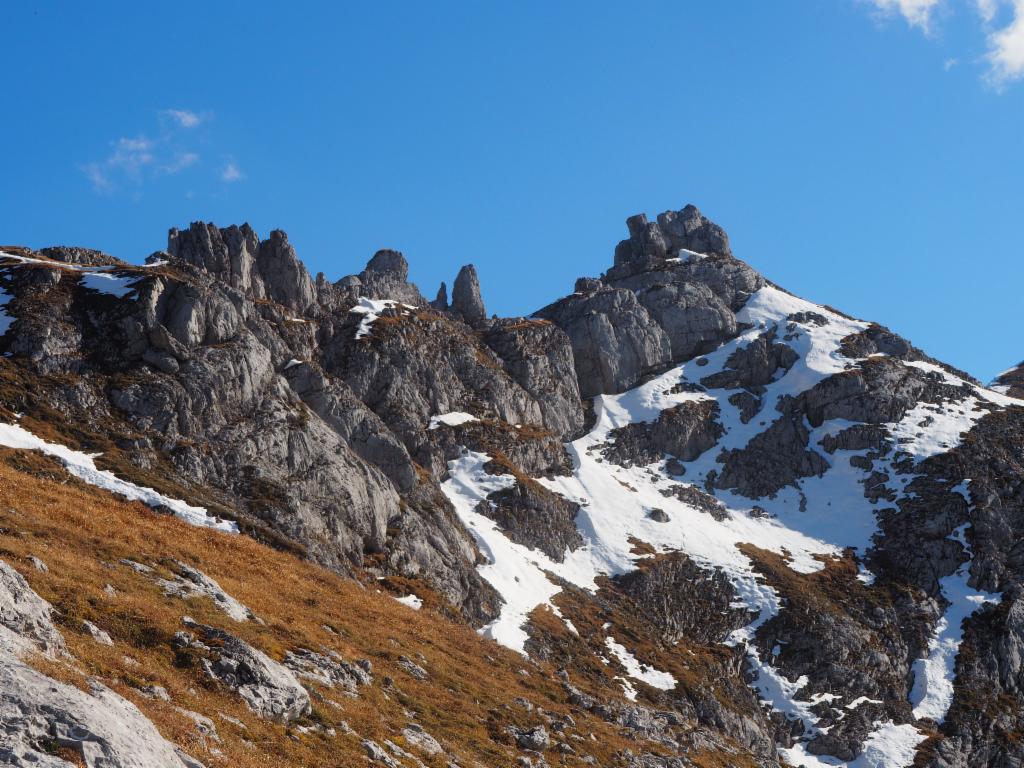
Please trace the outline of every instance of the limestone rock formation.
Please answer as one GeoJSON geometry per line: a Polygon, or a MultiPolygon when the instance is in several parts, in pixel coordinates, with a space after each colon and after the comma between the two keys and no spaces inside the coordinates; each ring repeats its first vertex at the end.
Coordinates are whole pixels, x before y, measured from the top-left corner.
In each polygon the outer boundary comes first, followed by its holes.
{"type": "Polygon", "coordinates": [[[459,272],[453,285],[452,298],[450,308],[453,313],[472,326],[478,325],[485,321],[487,316],[482,298],[479,280],[474,266],[470,264],[462,267],[459,272]]]}

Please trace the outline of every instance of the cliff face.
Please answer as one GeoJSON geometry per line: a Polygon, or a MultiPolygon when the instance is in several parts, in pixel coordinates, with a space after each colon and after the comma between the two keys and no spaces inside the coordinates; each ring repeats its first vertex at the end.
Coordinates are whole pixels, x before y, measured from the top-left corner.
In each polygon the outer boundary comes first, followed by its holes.
{"type": "MultiPolygon", "coordinates": [[[[23,448],[39,448],[32,435],[78,451],[100,452],[94,470],[111,469],[146,502],[215,528],[236,530],[356,580],[418,594],[445,615],[560,671],[566,700],[576,711],[628,730],[640,748],[613,758],[624,765],[681,765],[696,753],[692,733],[705,733],[707,753],[765,765],[1017,765],[1024,708],[1017,604],[1024,571],[1015,545],[1024,527],[1024,406],[1011,371],[991,391],[884,328],[793,297],[733,256],[725,232],[691,206],[656,217],[633,216],[609,270],[529,318],[487,318],[478,275],[470,264],[430,303],[408,279],[408,264],[397,251],[379,251],[361,272],[334,282],[310,276],[281,231],[261,241],[251,228],[197,224],[170,233],[168,249],[137,268],[85,249],[3,249],[0,280],[4,295],[0,399],[23,448]]],[[[574,760],[571,752],[516,737],[532,760],[574,760]]],[[[84,460],[44,447],[91,483],[84,460]]],[[[203,623],[188,642],[205,645],[203,623]]]]}

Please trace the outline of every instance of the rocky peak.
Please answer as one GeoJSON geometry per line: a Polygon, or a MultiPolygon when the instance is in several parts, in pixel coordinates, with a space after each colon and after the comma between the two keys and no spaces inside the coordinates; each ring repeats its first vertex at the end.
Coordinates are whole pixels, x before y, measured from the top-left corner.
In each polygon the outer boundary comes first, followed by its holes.
{"type": "Polygon", "coordinates": [[[409,265],[402,253],[388,248],[377,251],[367,264],[365,268],[358,276],[361,295],[377,300],[392,300],[415,306],[424,306],[428,303],[414,284],[408,281],[409,265]]]}
{"type": "Polygon", "coordinates": [[[316,290],[308,271],[298,258],[294,249],[288,241],[286,233],[281,230],[275,230],[270,233],[269,239],[260,243],[256,259],[257,269],[263,280],[265,293],[267,297],[302,314],[316,303],[316,290]]]}
{"type": "Polygon", "coordinates": [[[396,251],[389,249],[383,249],[376,252],[367,264],[366,271],[370,272],[391,273],[403,280],[407,279],[409,270],[408,263],[401,252],[396,251]]]}
{"type": "Polygon", "coordinates": [[[732,257],[727,235],[721,227],[708,219],[694,205],[688,205],[679,211],[668,211],[660,214],[655,222],[648,221],[646,214],[639,214],[629,217],[626,222],[630,237],[620,242],[615,249],[615,265],[636,261],[644,261],[678,257],[681,250],[732,257]]]}
{"type": "Polygon", "coordinates": [[[263,298],[262,281],[255,279],[255,257],[259,247],[258,237],[248,224],[230,226],[223,229],[216,227],[213,223],[194,222],[185,230],[169,229],[167,250],[171,257],[194,265],[243,292],[255,292],[257,298],[263,298]]]}
{"type": "Polygon", "coordinates": [[[470,264],[462,267],[457,276],[453,286],[451,308],[454,313],[458,315],[467,323],[471,325],[478,324],[486,320],[486,311],[481,295],[479,280],[474,265],[470,264]]]}
{"type": "Polygon", "coordinates": [[[218,228],[213,223],[193,222],[186,231],[173,228],[168,233],[168,252],[171,257],[199,267],[232,287],[257,299],[269,298],[299,313],[306,312],[316,301],[315,287],[307,270],[299,260],[285,233],[280,230],[273,230],[268,239],[261,242],[252,228],[247,224],[218,228]]]}

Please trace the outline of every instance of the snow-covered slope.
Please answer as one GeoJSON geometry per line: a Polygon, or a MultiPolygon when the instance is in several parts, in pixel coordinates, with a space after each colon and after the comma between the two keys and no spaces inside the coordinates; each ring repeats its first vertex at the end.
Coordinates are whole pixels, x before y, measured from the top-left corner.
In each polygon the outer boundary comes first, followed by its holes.
{"type": "MultiPolygon", "coordinates": [[[[767,285],[752,296],[737,317],[747,328],[733,340],[622,394],[595,398],[596,423],[589,433],[568,445],[573,462],[571,475],[539,480],[551,490],[582,505],[575,523],[586,545],[566,553],[562,563],[508,539],[495,522],[477,510],[490,493],[512,485],[514,478],[486,473],[487,456],[471,451],[449,464],[450,479],[442,486],[478,542],[488,562],[479,569],[505,600],[500,617],[483,630],[503,644],[525,653],[528,637],[527,616],[541,604],[559,612],[552,600],[560,590],[557,579],[594,591],[599,576],[623,574],[637,567],[636,538],[662,552],[681,551],[703,566],[727,574],[743,607],[757,618],[731,635],[727,642],[745,646],[758,696],[774,710],[802,723],[803,738],[783,753],[794,765],[907,765],[927,734],[913,722],[878,721],[866,740],[864,752],[852,762],[807,753],[803,743],[828,729],[814,708],[822,699],[804,692],[808,678],[791,680],[757,649],[753,636],[783,608],[779,593],[766,583],[739,544],[751,544],[785,556],[791,569],[804,574],[821,570],[826,560],[850,549],[863,561],[878,530],[876,514],[894,500],[864,496],[869,472],[849,462],[869,450],[821,450],[823,442],[855,424],[847,419],[829,419],[817,426],[807,424],[809,449],[827,457],[825,469],[761,498],[747,498],[736,491],[714,487],[715,474],[722,472],[722,453],[744,449],[777,418],[771,404],[800,396],[816,385],[863,362],[842,353],[843,340],[868,330],[870,324],[845,317],[767,285]],[[667,470],[665,457],[645,466],[623,466],[609,461],[604,451],[620,428],[656,420],[665,410],[687,402],[709,400],[717,405],[722,433],[714,448],[683,464],[684,472],[667,470]],[[761,388],[762,411],[745,422],[729,391],[698,383],[726,370],[731,356],[767,333],[797,354],[794,362],[761,388]],[[720,517],[672,495],[681,483],[712,492],[725,507],[720,517]]],[[[913,463],[953,448],[979,418],[1014,401],[1005,395],[978,387],[929,362],[911,361],[904,364],[965,392],[962,400],[939,403],[920,402],[898,420],[882,424],[896,450],[875,459],[872,471],[898,476],[897,495],[915,476],[894,466],[908,459],[913,463]]],[[[960,622],[983,604],[1000,598],[967,586],[969,562],[941,580],[942,595],[949,604],[935,629],[928,656],[914,665],[913,716],[941,722],[951,703],[954,662],[961,635],[960,622]]],[[[861,700],[832,695],[833,706],[855,708],[861,700]]],[[[641,663],[629,655],[629,676],[642,681],[641,663]]],[[[609,635],[606,642],[616,655],[631,653],[609,635]]],[[[870,585],[875,576],[861,563],[861,580],[870,585]]]]}

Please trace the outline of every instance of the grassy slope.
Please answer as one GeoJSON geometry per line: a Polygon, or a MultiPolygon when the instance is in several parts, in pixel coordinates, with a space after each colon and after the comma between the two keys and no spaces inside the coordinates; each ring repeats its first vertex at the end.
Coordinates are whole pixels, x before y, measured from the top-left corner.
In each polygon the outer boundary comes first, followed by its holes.
{"type": "MultiPolygon", "coordinates": [[[[209,765],[256,766],[278,765],[331,766],[363,764],[361,737],[404,743],[399,731],[409,722],[406,709],[463,765],[512,766],[518,753],[505,733],[507,724],[535,725],[540,718],[512,703],[521,696],[552,713],[572,713],[580,739],[567,739],[580,756],[592,753],[602,765],[614,765],[613,753],[626,747],[642,752],[642,745],[623,739],[615,727],[569,707],[551,666],[530,661],[428,611],[413,611],[373,588],[365,588],[285,552],[274,550],[243,536],[232,536],[190,526],[75,481],[57,464],[34,453],[0,449],[0,557],[22,572],[35,590],[61,612],[58,620],[75,660],[71,667],[40,659],[35,662],[53,676],[81,686],[87,674],[98,678],[138,705],[166,736],[209,765]],[[201,669],[180,664],[169,642],[185,615],[229,630],[279,660],[289,648],[334,649],[350,660],[368,658],[373,662],[375,682],[355,698],[327,689],[314,694],[315,711],[305,725],[347,723],[360,735],[304,733],[257,719],[236,695],[208,681],[201,669]],[[204,598],[186,601],[165,596],[152,579],[117,563],[123,557],[151,565],[168,577],[169,559],[179,559],[203,570],[266,622],[234,623],[204,598]],[[213,718],[222,742],[205,741],[179,706],[213,718]],[[395,663],[401,654],[415,659],[431,673],[429,681],[413,680],[395,663]],[[115,638],[113,648],[98,644],[80,628],[83,620],[92,621],[115,638]],[[137,690],[146,685],[162,685],[171,693],[171,703],[148,699],[137,690]],[[36,555],[50,567],[46,574],[35,569],[28,558],[36,555]],[[244,729],[218,716],[222,713],[242,721],[244,729]],[[386,676],[394,678],[393,688],[380,685],[386,676]]],[[[694,755],[700,764],[723,765],[726,755],[694,755]]],[[[551,749],[546,759],[553,765],[579,763],[551,749]]],[[[443,758],[423,758],[429,766],[445,765],[443,758]]]]}

